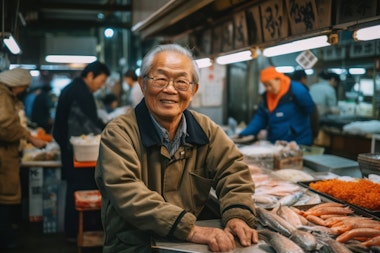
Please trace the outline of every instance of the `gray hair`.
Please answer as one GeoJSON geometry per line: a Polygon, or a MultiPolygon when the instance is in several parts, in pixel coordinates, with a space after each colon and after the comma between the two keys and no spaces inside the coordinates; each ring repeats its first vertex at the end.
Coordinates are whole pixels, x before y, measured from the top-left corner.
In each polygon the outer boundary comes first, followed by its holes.
{"type": "MultiPolygon", "coordinates": [[[[199,81],[199,69],[196,63],[190,50],[187,49],[177,44],[164,44],[162,45],[158,45],[151,49],[145,56],[142,61],[141,69],[140,74],[143,77],[147,75],[148,75],[151,70],[152,66],[152,63],[156,55],[163,52],[174,52],[182,55],[187,57],[191,60],[192,64],[192,78],[194,83],[198,83],[199,81]]],[[[146,82],[145,80],[144,83],[146,82]]]]}

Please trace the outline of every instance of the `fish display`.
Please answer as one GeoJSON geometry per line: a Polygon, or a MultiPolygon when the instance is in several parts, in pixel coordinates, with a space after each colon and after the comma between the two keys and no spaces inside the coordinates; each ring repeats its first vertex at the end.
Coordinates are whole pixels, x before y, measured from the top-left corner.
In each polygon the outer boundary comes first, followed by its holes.
{"type": "Polygon", "coordinates": [[[264,171],[250,168],[252,177],[256,187],[255,193],[252,197],[256,205],[256,212],[259,223],[258,228],[259,238],[269,245],[268,252],[277,252],[281,253],[294,252],[317,253],[375,253],[380,252],[380,219],[360,215],[355,213],[351,206],[342,203],[334,202],[323,202],[318,194],[311,192],[306,188],[291,182],[282,180],[264,171]]]}
{"type": "Polygon", "coordinates": [[[259,235],[259,239],[263,240],[274,249],[276,253],[305,253],[305,251],[299,246],[291,240],[279,233],[268,230],[260,230],[258,231],[259,235]]]}
{"type": "Polygon", "coordinates": [[[341,203],[331,202],[326,202],[314,206],[306,210],[300,210],[293,207],[292,210],[305,217],[309,221],[312,226],[302,226],[303,229],[307,228],[315,234],[315,230],[309,228],[317,225],[322,231],[321,227],[325,227],[329,229],[327,233],[319,233],[318,239],[322,242],[324,242],[325,247],[335,248],[342,248],[341,251],[336,250],[332,252],[350,252],[348,250],[355,252],[372,252],[372,247],[380,246],[380,220],[375,220],[375,219],[354,214],[350,207],[341,203]],[[338,243],[333,244],[330,239],[332,239],[338,243]],[[345,244],[346,249],[343,250],[342,244],[345,244]],[[355,250],[350,249],[355,247],[355,250]]]}
{"type": "Polygon", "coordinates": [[[278,177],[274,174],[266,171],[253,165],[249,165],[250,170],[252,179],[255,184],[255,193],[253,197],[256,205],[265,208],[273,208],[281,204],[282,205],[292,206],[293,205],[309,205],[322,203],[319,195],[315,193],[309,191],[293,182],[283,180],[278,177]]]}
{"type": "Polygon", "coordinates": [[[284,239],[277,237],[280,235],[291,241],[300,247],[304,252],[327,253],[344,253],[379,252],[375,250],[380,247],[380,220],[376,220],[371,218],[354,214],[350,207],[341,203],[327,202],[315,205],[307,209],[301,210],[293,206],[292,207],[280,205],[271,209],[267,209],[260,207],[256,208],[257,217],[261,228],[266,228],[259,230],[259,237],[272,247],[276,252],[283,252],[276,250],[286,250],[284,252],[291,252],[284,249],[277,249],[279,241],[284,239]]]}
{"type": "Polygon", "coordinates": [[[311,251],[317,249],[317,240],[314,235],[307,231],[300,230],[295,226],[275,213],[267,210],[263,208],[258,207],[256,210],[258,215],[259,221],[262,225],[271,229],[281,234],[282,235],[287,237],[298,245],[303,249],[307,251],[311,251]]]}

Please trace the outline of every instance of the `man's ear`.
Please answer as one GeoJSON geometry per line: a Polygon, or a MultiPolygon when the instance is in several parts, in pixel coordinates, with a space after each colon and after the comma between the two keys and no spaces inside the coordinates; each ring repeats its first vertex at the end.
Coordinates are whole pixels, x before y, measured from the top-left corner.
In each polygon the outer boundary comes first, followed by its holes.
{"type": "Polygon", "coordinates": [[[145,94],[145,88],[144,81],[142,76],[139,76],[138,78],[138,82],[140,87],[143,94],[145,94]]]}
{"type": "Polygon", "coordinates": [[[193,94],[194,96],[197,92],[199,88],[199,83],[197,83],[193,85],[193,90],[192,88],[193,94]]]}

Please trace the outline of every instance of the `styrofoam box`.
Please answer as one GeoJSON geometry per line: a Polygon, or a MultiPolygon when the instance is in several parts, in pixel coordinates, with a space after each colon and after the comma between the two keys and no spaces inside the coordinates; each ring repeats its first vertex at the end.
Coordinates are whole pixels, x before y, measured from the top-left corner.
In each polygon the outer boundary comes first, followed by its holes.
{"type": "Polygon", "coordinates": [[[99,143],[96,144],[92,143],[85,143],[83,144],[73,144],[74,154],[75,159],[80,162],[95,161],[97,160],[99,152],[99,143]]]}
{"type": "Polygon", "coordinates": [[[79,161],[80,162],[85,162],[96,161],[99,153],[100,137],[98,134],[97,136],[91,135],[83,135],[78,137],[72,136],[70,139],[71,144],[73,145],[74,155],[75,160],[79,161]]]}

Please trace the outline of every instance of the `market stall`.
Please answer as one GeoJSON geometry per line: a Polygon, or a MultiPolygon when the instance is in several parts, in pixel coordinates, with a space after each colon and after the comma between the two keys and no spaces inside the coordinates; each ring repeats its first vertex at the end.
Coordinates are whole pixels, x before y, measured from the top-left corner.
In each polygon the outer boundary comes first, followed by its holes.
{"type": "MultiPolygon", "coordinates": [[[[289,150],[281,149],[282,157],[278,157],[278,147],[274,148],[266,143],[247,144],[239,147],[245,155],[245,159],[249,166],[256,188],[256,192],[252,198],[257,208],[259,243],[246,248],[241,247],[237,241],[235,252],[372,252],[379,247],[380,225],[380,204],[378,196],[380,195],[380,177],[375,174],[377,170],[372,170],[370,174],[365,173],[363,179],[360,167],[363,163],[332,155],[314,154],[308,155],[299,160],[300,154],[296,152],[291,156],[289,150]],[[282,251],[285,245],[289,246],[288,251],[282,251]]],[[[174,241],[162,238],[153,238],[152,245],[154,252],[210,252],[206,245],[202,245],[185,242],[174,241]]],[[[223,227],[219,219],[198,221],[198,225],[217,227],[223,227]]],[[[214,191],[210,191],[210,197],[213,201],[214,212],[218,213],[217,197],[214,191]]],[[[369,157],[373,159],[377,157],[362,154],[362,161],[369,157]]]]}

